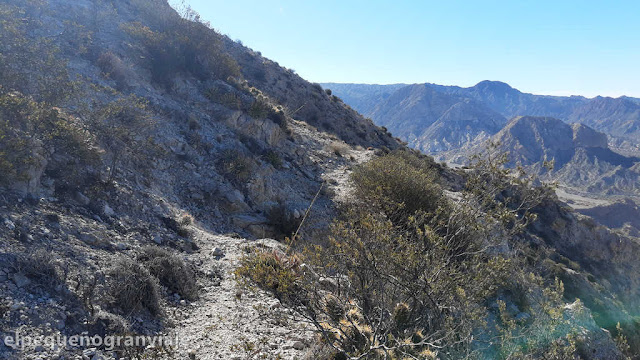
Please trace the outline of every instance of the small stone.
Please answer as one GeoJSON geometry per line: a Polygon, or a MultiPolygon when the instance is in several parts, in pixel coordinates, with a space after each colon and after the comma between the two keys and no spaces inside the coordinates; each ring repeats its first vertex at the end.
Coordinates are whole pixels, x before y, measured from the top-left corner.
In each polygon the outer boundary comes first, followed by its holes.
{"type": "Polygon", "coordinates": [[[15,273],[12,278],[15,284],[18,288],[22,288],[29,285],[32,282],[23,274],[19,273],[15,273]]]}
{"type": "Polygon", "coordinates": [[[80,192],[76,192],[75,196],[74,197],[75,200],[82,205],[86,206],[90,204],[90,199],[80,192]]]}
{"type": "Polygon", "coordinates": [[[293,348],[297,350],[303,350],[305,347],[304,343],[300,341],[297,341],[293,343],[293,348]]]}
{"type": "Polygon", "coordinates": [[[184,300],[180,300],[180,305],[182,306],[186,306],[187,304],[186,300],[182,299],[184,300]]]}
{"type": "Polygon", "coordinates": [[[156,244],[161,245],[163,243],[163,239],[160,235],[156,235],[153,239],[153,240],[156,244]]]}
{"type": "Polygon", "coordinates": [[[111,217],[115,216],[115,211],[108,205],[110,204],[105,203],[104,206],[103,210],[103,214],[106,216],[111,217]]]}
{"type": "Polygon", "coordinates": [[[15,229],[15,225],[11,220],[7,219],[4,220],[4,224],[9,230],[13,230],[15,229]]]}
{"type": "Polygon", "coordinates": [[[293,213],[295,219],[299,219],[301,216],[301,214],[296,208],[293,213]]]}
{"type": "Polygon", "coordinates": [[[224,251],[220,248],[216,247],[217,248],[214,248],[212,252],[212,256],[217,257],[223,256],[224,255],[224,251]]]}

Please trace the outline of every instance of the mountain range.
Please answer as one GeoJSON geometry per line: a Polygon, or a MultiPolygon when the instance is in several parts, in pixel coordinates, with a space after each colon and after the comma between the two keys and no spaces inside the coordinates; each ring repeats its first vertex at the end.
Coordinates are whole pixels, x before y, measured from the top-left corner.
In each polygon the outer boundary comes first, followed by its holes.
{"type": "Polygon", "coordinates": [[[582,124],[576,123],[570,125],[560,120],[550,117],[519,116],[514,118],[502,129],[487,141],[463,150],[456,150],[440,155],[443,160],[448,159],[462,164],[475,154],[491,151],[508,154],[508,167],[520,165],[539,175],[545,180],[555,181],[585,192],[604,195],[640,195],[640,158],[622,155],[611,150],[608,145],[606,135],[582,124]],[[545,168],[545,161],[552,162],[552,169],[545,168]]]}
{"type": "MultiPolygon", "coordinates": [[[[412,146],[427,152],[432,152],[455,148],[454,144],[447,146],[440,145],[447,143],[446,139],[432,136],[440,133],[427,129],[437,123],[431,119],[441,117],[453,106],[465,100],[475,102],[474,111],[464,113],[463,119],[473,121],[477,126],[470,126],[465,132],[473,142],[476,138],[472,134],[479,134],[494,127],[496,120],[496,113],[508,120],[516,116],[544,116],[553,117],[569,123],[578,122],[589,126],[608,135],[612,144],[624,151],[639,151],[640,133],[640,99],[626,97],[612,98],[599,96],[591,99],[580,96],[552,96],[531,94],[522,92],[505,83],[497,81],[483,81],[471,87],[446,86],[427,83],[407,85],[398,84],[390,85],[372,85],[324,83],[323,86],[330,89],[356,110],[371,118],[378,124],[386,127],[394,134],[407,142],[412,146]],[[417,126],[407,126],[415,122],[417,126]],[[425,113],[424,109],[429,109],[429,113],[425,113]]],[[[506,120],[502,120],[502,125],[506,124],[506,120]]]]}
{"type": "Polygon", "coordinates": [[[554,169],[544,177],[583,191],[603,195],[638,195],[640,140],[640,99],[625,97],[616,98],[598,97],[590,99],[579,96],[548,96],[523,93],[505,83],[494,81],[484,81],[468,88],[430,84],[401,85],[323,84],[357,110],[368,116],[412,147],[433,155],[439,160],[461,164],[468,162],[472,155],[486,151],[490,144],[499,144],[498,150],[509,153],[509,165],[522,164],[542,176],[545,161],[554,161],[554,169]]]}

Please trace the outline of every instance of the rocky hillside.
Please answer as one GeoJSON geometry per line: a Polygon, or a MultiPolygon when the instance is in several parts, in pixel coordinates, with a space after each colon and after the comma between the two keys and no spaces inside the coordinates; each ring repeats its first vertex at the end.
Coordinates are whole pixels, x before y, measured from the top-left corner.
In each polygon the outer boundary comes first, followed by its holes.
{"type": "MultiPolygon", "coordinates": [[[[292,344],[310,339],[286,326],[235,326],[258,313],[253,295],[240,299],[232,271],[248,239],[289,237],[306,218],[300,236],[324,232],[335,213],[336,178],[341,179],[348,168],[372,155],[375,148],[393,149],[399,146],[395,139],[315,84],[210,29],[190,9],[174,10],[164,1],[50,1],[0,1],[0,246],[1,336],[20,330],[22,336],[127,333],[160,334],[181,326],[192,312],[200,325],[215,301],[229,301],[236,311],[217,303],[216,323],[225,328],[224,348],[208,358],[234,358],[247,343],[257,344],[265,334],[275,330],[279,341],[260,345],[285,358],[299,357],[303,349],[292,344]]],[[[74,358],[84,348],[44,348],[35,344],[15,350],[1,344],[1,358],[74,358]]],[[[190,334],[183,346],[195,346],[204,333],[190,334]]],[[[186,356],[188,348],[178,348],[179,353],[186,356]]],[[[273,306],[268,297],[263,305],[273,306]]]]}
{"type": "MultiPolygon", "coordinates": [[[[635,238],[614,232],[568,210],[548,191],[527,178],[512,178],[490,162],[471,171],[456,172],[404,146],[327,91],[211,29],[189,7],[176,11],[164,0],[9,0],[0,2],[0,337],[0,358],[13,359],[375,359],[399,357],[456,359],[467,353],[481,358],[512,357],[546,358],[549,352],[560,358],[615,359],[638,352],[639,246],[635,238]],[[137,337],[135,344],[106,342],[122,336],[137,337]]],[[[481,112],[474,101],[459,100],[428,119],[445,144],[460,144],[460,138],[447,137],[451,129],[466,129],[469,140],[483,137],[471,127],[474,118],[458,121],[459,116],[481,112]]],[[[602,145],[601,135],[576,127],[576,145],[602,145]]]]}

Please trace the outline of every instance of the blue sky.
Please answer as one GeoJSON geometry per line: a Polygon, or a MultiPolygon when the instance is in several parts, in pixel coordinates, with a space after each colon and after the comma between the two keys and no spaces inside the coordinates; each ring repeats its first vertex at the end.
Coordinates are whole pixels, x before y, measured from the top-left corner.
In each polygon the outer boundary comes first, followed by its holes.
{"type": "Polygon", "coordinates": [[[448,85],[471,86],[482,80],[501,80],[525,92],[556,95],[615,96],[626,95],[640,97],[640,1],[566,1],[560,0],[462,1],[448,0],[430,1],[324,0],[320,1],[290,0],[185,0],[217,29],[286,67],[294,69],[305,79],[316,82],[399,83],[416,83],[429,82],[448,85]]]}

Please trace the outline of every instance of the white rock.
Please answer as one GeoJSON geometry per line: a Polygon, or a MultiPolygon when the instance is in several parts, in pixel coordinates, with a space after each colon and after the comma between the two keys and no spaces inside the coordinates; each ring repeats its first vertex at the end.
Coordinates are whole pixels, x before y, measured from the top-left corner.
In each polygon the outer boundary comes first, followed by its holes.
{"type": "Polygon", "coordinates": [[[13,230],[15,229],[15,225],[11,220],[7,219],[5,219],[4,222],[5,226],[11,230],[13,230]]]}
{"type": "Polygon", "coordinates": [[[110,205],[106,203],[104,204],[103,213],[105,215],[111,217],[115,216],[115,211],[109,206],[110,205]]]}
{"type": "Polygon", "coordinates": [[[76,192],[75,197],[74,197],[77,202],[85,206],[89,205],[90,203],[90,199],[86,196],[80,192],[76,192]]]}

